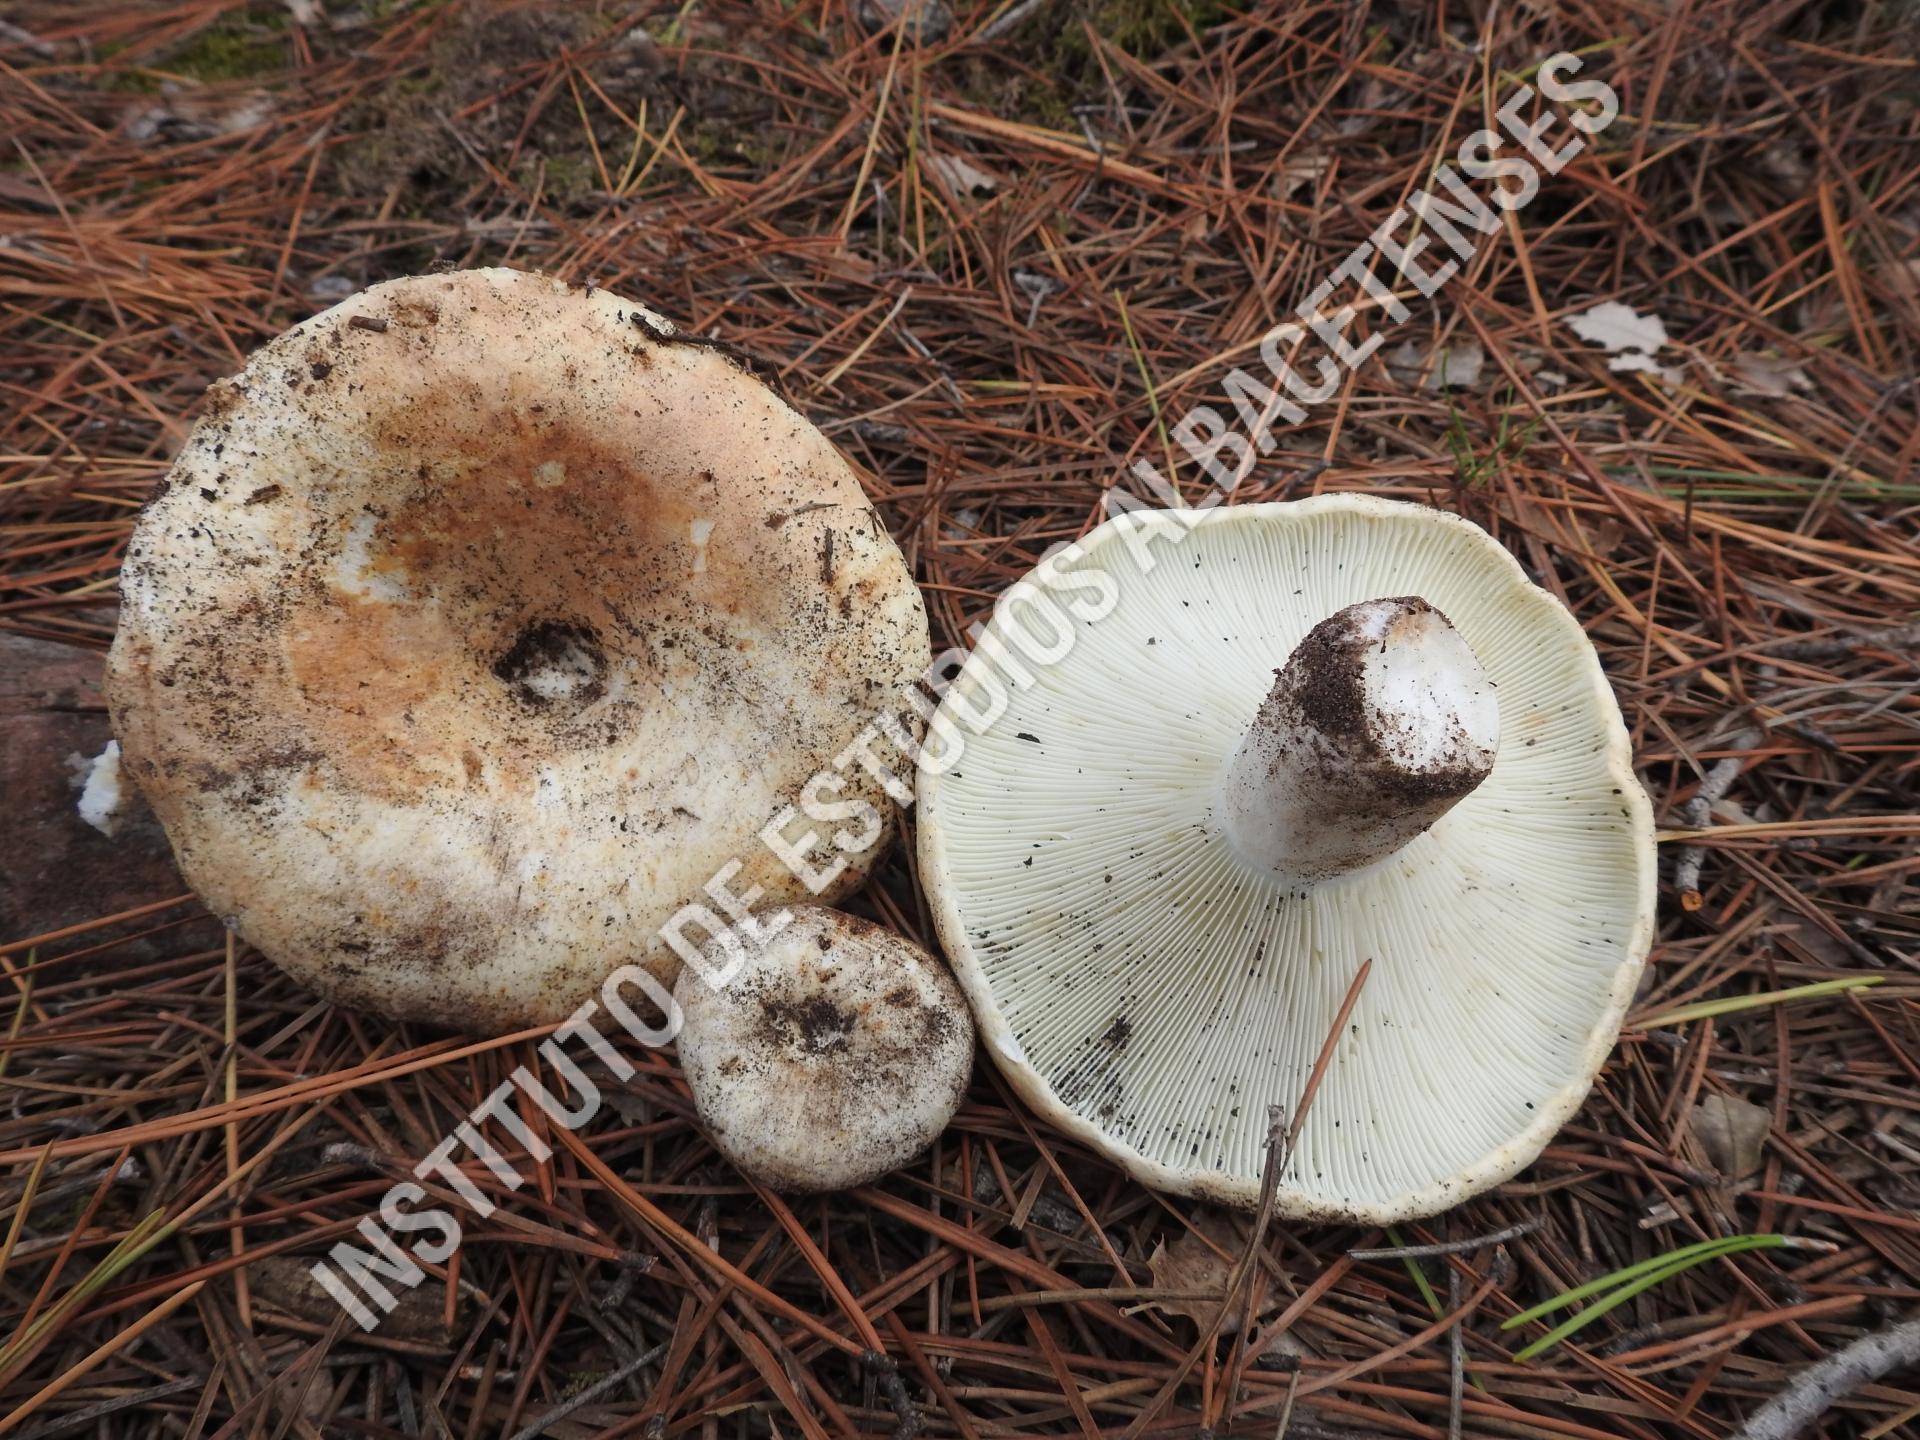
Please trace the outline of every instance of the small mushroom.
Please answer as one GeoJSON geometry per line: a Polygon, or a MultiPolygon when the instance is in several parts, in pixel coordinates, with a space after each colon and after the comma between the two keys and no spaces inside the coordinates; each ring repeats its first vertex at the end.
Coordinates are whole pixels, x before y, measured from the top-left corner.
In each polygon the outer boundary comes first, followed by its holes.
{"type": "Polygon", "coordinates": [[[291,329],[220,384],[130,541],[106,689],[126,771],[151,802],[189,883],[267,957],[328,998],[386,1014],[497,1032],[564,1019],[629,960],[671,985],[680,960],[665,926],[689,901],[715,908],[715,879],[740,906],[775,905],[810,893],[760,834],[824,770],[843,783],[828,797],[847,821],[811,859],[850,862],[817,893],[829,901],[857,887],[895,828],[895,805],[862,767],[833,767],[883,697],[903,693],[930,660],[925,614],[908,569],[849,468],[825,438],[731,355],[610,292],[501,268],[379,283],[291,329]]]}
{"type": "Polygon", "coordinates": [[[878,1178],[921,1154],[950,1122],[971,1075],[974,1030],[960,989],[942,962],[885,928],[823,907],[793,906],[772,938],[728,952],[721,940],[709,944],[707,973],[689,966],[676,984],[675,999],[684,1017],[678,1038],[679,1057],[700,1117],[719,1148],[741,1171],[775,1190],[810,1193],[857,1187],[878,1178]]]}
{"type": "Polygon", "coordinates": [[[1435,510],[1368,497],[1331,495],[1303,502],[1118,517],[1054,560],[1021,602],[999,609],[933,720],[936,735],[918,779],[919,866],[937,929],[996,1064],[1042,1116],[1161,1188],[1244,1205],[1258,1198],[1272,1104],[1294,1113],[1345,993],[1363,963],[1373,966],[1277,1187],[1280,1214],[1381,1223],[1437,1211],[1508,1177],[1533,1158],[1579,1104],[1613,1043],[1651,941],[1655,869],[1650,807],[1632,771],[1629,741],[1599,659],[1575,620],[1478,527],[1435,510]],[[1026,626],[1060,657],[1012,671],[1026,626]],[[1118,597],[1109,614],[1065,603],[1103,589],[1118,597]]]}

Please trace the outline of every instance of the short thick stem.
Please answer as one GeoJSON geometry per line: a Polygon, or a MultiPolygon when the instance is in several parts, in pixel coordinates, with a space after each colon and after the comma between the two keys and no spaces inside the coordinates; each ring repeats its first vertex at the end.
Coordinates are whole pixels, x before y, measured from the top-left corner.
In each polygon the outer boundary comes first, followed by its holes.
{"type": "Polygon", "coordinates": [[[1494,686],[1447,617],[1419,597],[1369,600],[1343,609],[1314,627],[1291,655],[1221,778],[1216,811],[1232,846],[1249,866],[1290,885],[1311,885],[1377,862],[1416,838],[1483,781],[1493,766],[1499,742],[1499,712],[1494,686]]]}

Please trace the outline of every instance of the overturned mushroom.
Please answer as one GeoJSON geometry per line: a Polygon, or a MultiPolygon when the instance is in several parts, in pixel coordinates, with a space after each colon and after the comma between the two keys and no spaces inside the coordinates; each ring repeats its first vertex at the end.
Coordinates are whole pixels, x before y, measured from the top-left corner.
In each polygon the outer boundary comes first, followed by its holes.
{"type": "Polygon", "coordinates": [[[1439,1210],[1515,1173],[1578,1106],[1615,1037],[1651,939],[1654,865],[1649,805],[1633,774],[1627,735],[1594,650],[1570,615],[1480,529],[1439,511],[1342,495],[1301,502],[1119,517],[1051,563],[1057,580],[1103,575],[1117,603],[1103,616],[1054,601],[1051,621],[1031,620],[1039,599],[1001,607],[934,719],[935,732],[965,741],[932,745],[919,779],[919,863],[936,923],[996,1063],[1038,1112],[1158,1187],[1246,1205],[1257,1197],[1271,1104],[1293,1110],[1357,968],[1373,966],[1278,1187],[1282,1214],[1382,1222],[1439,1210]],[[1051,663],[1016,663],[1026,626],[1066,635],[1051,663]]]}
{"type": "MultiPolygon", "coordinates": [[[[879,698],[911,683],[930,655],[924,610],[906,567],[850,470],[822,435],[728,354],[611,293],[497,268],[399,280],[375,286],[279,337],[209,395],[207,410],[130,541],[107,690],[126,770],[151,801],[189,881],[249,942],[325,996],[392,1015],[494,1031],[563,1019],[619,965],[635,959],[669,984],[680,963],[663,926],[686,902],[770,905],[808,893],[759,834],[853,738],[879,698]]],[[[894,810],[878,782],[856,768],[831,798],[850,807],[838,841],[852,861],[821,893],[830,900],[855,888],[890,837],[894,810]]]]}
{"type": "Polygon", "coordinates": [[[850,1188],[875,1180],[923,1152],[952,1119],[971,1074],[974,1030],[960,989],[940,961],[883,927],[821,907],[794,906],[763,945],[736,937],[708,946],[709,967],[684,969],[674,993],[684,1019],[678,1040],[680,1060],[700,1116],[720,1150],[742,1171],[774,1189],[807,1193],[850,1188]]]}

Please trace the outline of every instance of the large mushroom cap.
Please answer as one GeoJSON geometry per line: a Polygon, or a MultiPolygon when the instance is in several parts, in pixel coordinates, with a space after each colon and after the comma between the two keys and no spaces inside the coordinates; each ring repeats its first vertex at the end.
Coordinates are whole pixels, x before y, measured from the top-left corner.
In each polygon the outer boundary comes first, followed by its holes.
{"type": "Polygon", "coordinates": [[[961,991],[940,961],[883,927],[822,907],[794,906],[784,927],[763,947],[741,946],[732,970],[719,944],[710,948],[717,985],[692,967],[682,973],[674,994],[685,1019],[678,1037],[679,1056],[698,1111],[720,1149],[744,1172],[778,1190],[809,1193],[851,1188],[874,1180],[922,1153],[948,1124],[964,1095],[972,1067],[974,1031],[961,991]]]}
{"type": "Polygon", "coordinates": [[[1615,1037],[1650,942],[1655,882],[1650,807],[1632,772],[1628,738],[1596,655],[1574,619],[1477,526],[1417,505],[1332,495],[1303,502],[1121,517],[1093,531],[1057,573],[1105,572],[1118,605],[1102,618],[1076,619],[1064,583],[1054,610],[1072,645],[1055,663],[1026,665],[1032,684],[1007,683],[992,656],[1013,652],[1011,624],[1052,639],[1030,600],[998,612],[933,722],[965,745],[931,744],[918,789],[919,862],[939,932],[995,1061],[1036,1110],[1158,1187],[1243,1204],[1257,1198],[1271,1104],[1293,1111],[1357,968],[1374,964],[1278,1189],[1282,1214],[1382,1222],[1436,1211],[1515,1173],[1578,1106],[1615,1037]],[[1263,827],[1248,788],[1276,803],[1365,821],[1343,839],[1389,836],[1390,845],[1317,845],[1314,826],[1263,827]],[[965,718],[1006,706],[977,736],[965,718]],[[1417,809],[1411,837],[1392,828],[1417,809]]]}
{"type": "MultiPolygon", "coordinates": [[[[620,964],[638,960],[669,984],[679,962],[657,929],[729,864],[726,890],[770,905],[806,892],[757,835],[929,661],[926,619],[910,575],[851,472],[822,435],[733,359],[617,295],[496,268],[380,284],[282,335],[222,384],[132,537],[107,688],[127,767],[161,818],[188,881],[257,948],[328,997],[389,1014],[493,1031],[565,1018],[620,964]]],[[[863,844],[826,898],[855,887],[892,830],[892,804],[857,765],[827,800],[876,808],[869,834],[854,810],[838,829],[863,844]]]]}

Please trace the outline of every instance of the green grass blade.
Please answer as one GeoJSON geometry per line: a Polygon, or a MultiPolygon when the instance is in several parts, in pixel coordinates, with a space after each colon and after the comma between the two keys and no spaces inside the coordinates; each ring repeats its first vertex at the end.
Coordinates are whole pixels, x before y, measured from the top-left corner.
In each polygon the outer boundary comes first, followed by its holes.
{"type": "Polygon", "coordinates": [[[1639,1022],[1634,1028],[1645,1029],[1699,1019],[1710,1018],[1776,1004],[1869,988],[1885,982],[1884,974],[1847,977],[1753,995],[1699,1002],[1679,1007],[1639,1022]]]}
{"type": "Polygon", "coordinates": [[[1777,1248],[1789,1243],[1788,1237],[1773,1232],[1720,1238],[1695,1243],[1615,1271],[1536,1306],[1501,1323],[1502,1332],[1510,1330],[1595,1295],[1603,1296],[1515,1354],[1515,1361],[1530,1360],[1636,1295],[1689,1269],[1719,1258],[1766,1248],[1777,1248]]]}
{"type": "Polygon", "coordinates": [[[1595,1303],[1578,1311],[1553,1329],[1516,1352],[1513,1358],[1516,1363],[1531,1360],[1642,1292],[1710,1257],[1682,1261],[1644,1275],[1629,1284],[1623,1285],[1595,1303]]]}
{"type": "MultiPolygon", "coordinates": [[[[1425,1302],[1435,1317],[1440,1318],[1446,1313],[1430,1283],[1418,1263],[1412,1256],[1401,1257],[1404,1264],[1425,1302]]],[[[1384,1231],[1391,1245],[1397,1248],[1404,1247],[1405,1243],[1397,1227],[1387,1226],[1384,1231]]]]}
{"type": "Polygon", "coordinates": [[[1510,1330],[1637,1278],[1650,1271],[1661,1269],[1674,1262],[1719,1250],[1734,1242],[1748,1237],[1723,1237],[1694,1243],[1608,1273],[1518,1314],[1502,1322],[1501,1330],[1510,1330]]]}

